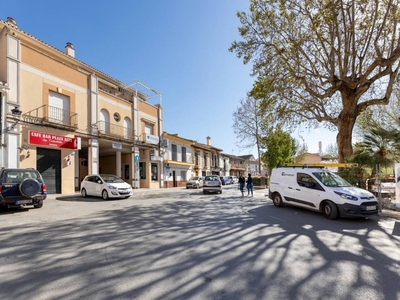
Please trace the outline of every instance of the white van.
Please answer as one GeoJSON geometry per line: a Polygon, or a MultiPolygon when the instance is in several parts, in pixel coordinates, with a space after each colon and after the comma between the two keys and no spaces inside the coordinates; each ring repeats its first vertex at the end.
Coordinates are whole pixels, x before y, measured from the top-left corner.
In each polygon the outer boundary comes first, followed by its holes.
{"type": "Polygon", "coordinates": [[[374,195],[368,191],[360,188],[355,187],[336,174],[324,168],[296,167],[291,166],[273,169],[270,178],[269,193],[269,197],[277,208],[286,203],[321,212],[327,219],[335,219],[338,217],[365,217],[378,214],[378,203],[374,195]]]}

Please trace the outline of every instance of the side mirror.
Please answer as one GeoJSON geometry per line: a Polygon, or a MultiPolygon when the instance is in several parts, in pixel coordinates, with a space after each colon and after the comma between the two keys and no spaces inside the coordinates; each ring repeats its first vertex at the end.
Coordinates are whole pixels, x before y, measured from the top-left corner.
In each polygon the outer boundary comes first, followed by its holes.
{"type": "Polygon", "coordinates": [[[97,183],[101,184],[103,182],[100,180],[98,180],[97,183]]]}

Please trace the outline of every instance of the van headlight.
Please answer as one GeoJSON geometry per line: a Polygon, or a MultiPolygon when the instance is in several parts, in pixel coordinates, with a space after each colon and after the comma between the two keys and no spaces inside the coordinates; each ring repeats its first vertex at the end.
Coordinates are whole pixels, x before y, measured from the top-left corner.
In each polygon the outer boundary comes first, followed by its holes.
{"type": "Polygon", "coordinates": [[[348,200],[357,201],[358,199],[357,197],[347,194],[336,191],[334,192],[342,198],[348,200]]]}

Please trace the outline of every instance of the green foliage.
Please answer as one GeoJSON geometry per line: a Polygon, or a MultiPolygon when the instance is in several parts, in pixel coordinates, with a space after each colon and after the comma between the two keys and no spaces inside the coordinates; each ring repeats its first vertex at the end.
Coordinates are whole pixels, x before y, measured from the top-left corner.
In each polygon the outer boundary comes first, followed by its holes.
{"type": "Polygon", "coordinates": [[[262,160],[269,170],[273,169],[279,164],[289,163],[293,162],[293,139],[289,133],[285,132],[278,126],[275,130],[271,131],[269,135],[263,139],[263,144],[266,149],[262,156],[262,160]]]}
{"type": "Polygon", "coordinates": [[[272,106],[276,117],[282,124],[293,127],[306,122],[313,126],[318,126],[321,122],[330,128],[338,130],[338,152],[340,162],[352,154],[352,137],[354,124],[361,113],[374,106],[387,105],[396,84],[400,63],[399,38],[400,34],[398,25],[400,6],[398,1],[367,1],[363,0],[339,1],[288,0],[284,1],[268,0],[250,0],[249,13],[239,11],[238,15],[241,25],[239,32],[243,40],[233,42],[230,48],[245,64],[252,63],[253,73],[257,78],[250,95],[266,103],[270,111],[272,106]]]}
{"type": "Polygon", "coordinates": [[[349,161],[360,164],[358,165],[373,168],[377,165],[383,167],[388,167],[393,165],[400,157],[400,132],[395,129],[386,129],[375,123],[371,128],[367,129],[361,142],[355,144],[355,150],[353,156],[349,157],[349,161]]]}

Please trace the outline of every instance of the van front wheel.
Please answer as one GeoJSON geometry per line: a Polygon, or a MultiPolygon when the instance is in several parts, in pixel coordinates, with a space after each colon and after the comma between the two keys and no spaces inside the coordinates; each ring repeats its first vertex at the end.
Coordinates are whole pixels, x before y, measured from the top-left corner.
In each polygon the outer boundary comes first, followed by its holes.
{"type": "Polygon", "coordinates": [[[333,202],[329,201],[327,201],[323,204],[322,208],[322,212],[325,217],[331,220],[337,219],[338,215],[338,210],[336,206],[333,202]]]}
{"type": "Polygon", "coordinates": [[[283,206],[283,202],[281,196],[277,193],[273,195],[273,204],[277,207],[281,207],[283,206]]]}

